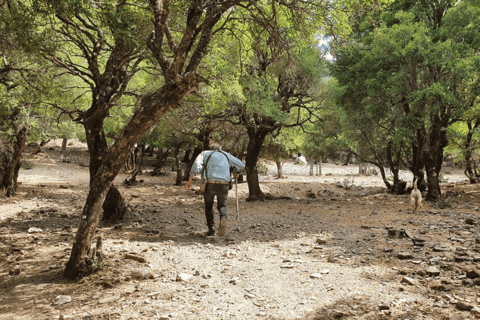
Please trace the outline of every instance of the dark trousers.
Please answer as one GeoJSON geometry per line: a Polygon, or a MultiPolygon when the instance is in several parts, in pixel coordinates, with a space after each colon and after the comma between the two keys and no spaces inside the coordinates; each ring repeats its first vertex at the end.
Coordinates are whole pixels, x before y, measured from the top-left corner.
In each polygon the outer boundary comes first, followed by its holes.
{"type": "Polygon", "coordinates": [[[227,207],[226,209],[227,204],[228,192],[229,188],[228,184],[213,184],[207,183],[204,194],[205,210],[205,214],[208,228],[213,229],[215,225],[214,219],[213,206],[215,196],[217,196],[217,208],[219,212],[221,217],[224,216],[228,218],[227,207]]]}

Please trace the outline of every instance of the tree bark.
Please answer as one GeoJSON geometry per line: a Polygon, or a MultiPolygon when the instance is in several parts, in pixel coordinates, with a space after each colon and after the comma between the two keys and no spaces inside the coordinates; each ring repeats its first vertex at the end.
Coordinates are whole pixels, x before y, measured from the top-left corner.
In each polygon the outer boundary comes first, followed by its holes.
{"type": "Polygon", "coordinates": [[[260,188],[259,183],[257,164],[260,152],[264,142],[267,132],[261,130],[257,131],[253,128],[247,128],[249,139],[247,147],[247,152],[245,160],[245,168],[247,176],[247,182],[249,190],[249,197],[245,200],[251,202],[256,201],[265,201],[265,195],[260,188]]]}
{"type": "Polygon", "coordinates": [[[191,150],[190,148],[186,150],[183,158],[181,162],[184,163],[189,163],[190,161],[190,155],[192,152],[192,148],[191,150]]]}
{"type": "Polygon", "coordinates": [[[444,150],[448,143],[445,130],[442,129],[447,127],[442,121],[442,118],[438,114],[432,117],[432,123],[423,150],[423,157],[424,159],[428,182],[428,192],[426,198],[427,200],[438,201],[441,196],[441,192],[439,176],[443,162],[444,150]]]}
{"type": "Polygon", "coordinates": [[[62,141],[62,156],[66,157],[67,155],[67,143],[68,139],[67,138],[63,138],[62,141]]]}
{"type": "Polygon", "coordinates": [[[474,125],[467,121],[467,125],[469,129],[468,133],[467,134],[464,146],[466,168],[464,172],[464,174],[469,178],[469,182],[473,184],[477,182],[477,172],[476,172],[474,160],[472,158],[472,142],[474,131],[480,124],[480,120],[476,120],[474,125]],[[473,168],[472,166],[473,163],[473,168]]]}
{"type": "Polygon", "coordinates": [[[0,176],[1,187],[6,190],[6,196],[9,197],[15,195],[17,184],[18,172],[20,168],[20,164],[22,154],[25,147],[26,139],[28,130],[25,126],[18,131],[11,141],[7,141],[7,148],[4,153],[2,162],[4,162],[0,164],[0,169],[3,169],[3,176],[0,176]]]}
{"type": "Polygon", "coordinates": [[[283,165],[282,161],[276,160],[275,161],[277,169],[277,177],[278,179],[283,178],[283,172],[282,167],[283,169],[283,165]]]}
{"type": "Polygon", "coordinates": [[[410,169],[414,176],[413,180],[417,179],[417,186],[420,191],[426,191],[426,185],[424,182],[425,176],[424,167],[425,169],[425,164],[422,152],[424,146],[426,134],[425,130],[426,129],[422,128],[416,131],[416,141],[412,142],[412,150],[413,156],[412,163],[410,169]]]}
{"type": "MultiPolygon", "coordinates": [[[[103,203],[115,178],[123,166],[136,141],[164,115],[171,110],[180,106],[180,100],[192,91],[199,84],[192,79],[185,77],[183,85],[175,84],[167,84],[152,94],[144,96],[141,106],[120,134],[113,146],[99,158],[95,159],[91,156],[91,160],[97,169],[95,174],[91,174],[89,191],[83,211],[81,220],[71,252],[70,258],[63,274],[65,278],[75,279],[92,271],[87,252],[90,247],[95,230],[98,224],[103,203]]],[[[102,146],[103,139],[94,140],[103,137],[103,130],[98,130],[101,136],[88,134],[87,143],[102,146]]],[[[95,128],[94,123],[89,123],[89,128],[95,128]]]]}
{"type": "Polygon", "coordinates": [[[190,172],[191,169],[198,155],[202,152],[202,148],[200,147],[195,147],[195,148],[189,162],[187,164],[185,168],[183,178],[184,180],[188,180],[188,179],[190,172]]]}
{"type": "MultiPolygon", "coordinates": [[[[90,121],[84,123],[86,137],[90,158],[89,170],[90,176],[90,185],[97,174],[98,170],[101,168],[104,159],[109,150],[106,139],[103,126],[103,117],[95,118],[91,117],[90,121]]],[[[126,207],[125,200],[118,189],[111,183],[110,188],[106,194],[106,198],[103,204],[103,221],[113,223],[123,220],[127,208],[126,207]]]]}

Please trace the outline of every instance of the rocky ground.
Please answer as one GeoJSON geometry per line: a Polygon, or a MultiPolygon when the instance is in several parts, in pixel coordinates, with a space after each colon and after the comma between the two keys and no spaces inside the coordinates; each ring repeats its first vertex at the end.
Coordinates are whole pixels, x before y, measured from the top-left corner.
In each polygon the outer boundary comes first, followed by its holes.
{"type": "Polygon", "coordinates": [[[14,198],[0,198],[0,319],[309,319],[474,319],[479,317],[480,256],[479,217],[479,186],[469,185],[459,169],[446,168],[441,191],[449,197],[437,203],[427,203],[417,212],[411,212],[408,197],[388,195],[379,176],[357,176],[358,167],[324,164],[322,176],[308,176],[308,168],[288,162],[284,169],[286,178],[276,179],[273,164],[266,163],[270,173],[261,178],[261,190],[286,199],[247,204],[248,187],[245,183],[238,185],[239,204],[238,217],[235,202],[235,189],[231,191],[228,208],[230,215],[228,236],[223,238],[202,236],[206,230],[202,197],[173,184],[175,175],[167,167],[165,176],[151,177],[148,166],[138,185],[128,187],[121,185],[127,174],[121,174],[115,182],[128,201],[129,213],[124,223],[116,225],[100,225],[97,232],[104,237],[103,261],[97,265],[98,272],[75,282],[64,281],[61,276],[71,248],[88,187],[88,157],[85,149],[75,145],[69,146],[69,163],[62,163],[58,143],[33,156],[34,149],[27,150],[25,169],[21,170],[19,191],[14,198]]]}

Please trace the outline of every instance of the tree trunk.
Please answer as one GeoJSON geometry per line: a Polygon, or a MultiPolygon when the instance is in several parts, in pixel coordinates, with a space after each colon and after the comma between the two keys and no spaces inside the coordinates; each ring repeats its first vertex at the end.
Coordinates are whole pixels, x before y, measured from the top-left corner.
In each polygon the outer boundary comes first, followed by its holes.
{"type": "Polygon", "coordinates": [[[175,186],[180,186],[182,183],[182,173],[181,162],[178,158],[178,155],[175,159],[176,169],[176,174],[177,172],[176,178],[175,186]]]}
{"type": "Polygon", "coordinates": [[[0,165],[0,169],[2,169],[4,175],[0,176],[1,187],[6,190],[6,196],[9,197],[15,195],[17,184],[18,172],[20,168],[22,154],[25,147],[27,132],[29,130],[25,127],[19,130],[18,130],[15,136],[9,144],[3,155],[2,163],[0,165]]]}
{"type": "MultiPolygon", "coordinates": [[[[104,159],[109,150],[103,128],[103,119],[96,119],[94,118],[89,122],[84,123],[88,148],[90,156],[89,172],[90,174],[90,185],[101,167],[103,165],[104,159]]],[[[113,223],[123,220],[124,215],[126,212],[126,206],[124,198],[116,187],[111,183],[110,188],[106,194],[106,198],[103,204],[103,221],[113,223]]],[[[131,152],[127,152],[127,157],[131,152]]]]}
{"type": "Polygon", "coordinates": [[[413,180],[418,179],[417,186],[420,191],[426,191],[426,186],[424,182],[425,176],[424,169],[425,165],[422,153],[423,148],[426,134],[424,128],[416,131],[416,143],[412,143],[412,148],[413,154],[412,165],[409,170],[412,172],[414,177],[413,180]]]}
{"type": "Polygon", "coordinates": [[[359,163],[359,174],[362,175],[368,175],[369,171],[369,164],[367,163],[361,162],[363,163],[359,163]]]}
{"type": "Polygon", "coordinates": [[[345,160],[343,164],[344,166],[348,166],[352,157],[352,153],[350,152],[348,152],[346,156],[345,160]]]}
{"type": "Polygon", "coordinates": [[[322,176],[322,158],[320,155],[317,159],[316,168],[316,175],[318,176],[322,176]]]}
{"type": "Polygon", "coordinates": [[[448,142],[446,135],[446,130],[442,130],[447,127],[445,121],[440,113],[433,116],[431,120],[431,126],[423,150],[423,157],[425,162],[425,166],[427,174],[428,184],[428,191],[426,199],[432,201],[438,201],[441,196],[441,192],[439,176],[443,162],[444,154],[444,148],[447,146],[448,142]]]}
{"type": "Polygon", "coordinates": [[[187,164],[184,171],[183,180],[188,180],[190,173],[190,171],[198,155],[202,152],[202,148],[200,147],[195,147],[193,151],[192,157],[191,157],[189,162],[187,164]]]}
{"type": "Polygon", "coordinates": [[[315,161],[311,161],[310,164],[309,175],[312,176],[314,175],[314,166],[316,166],[315,163],[315,161]]]}
{"type": "Polygon", "coordinates": [[[476,170],[472,167],[472,163],[474,168],[475,164],[472,158],[472,150],[471,146],[473,137],[474,129],[475,129],[480,125],[480,121],[478,119],[472,127],[471,123],[467,121],[467,123],[469,130],[467,134],[464,147],[466,168],[464,172],[464,173],[472,184],[476,183],[477,181],[477,174],[476,170]]]}
{"type": "MultiPolygon", "coordinates": [[[[99,221],[102,206],[113,181],[123,166],[136,141],[166,113],[180,105],[179,101],[196,87],[197,83],[190,78],[185,79],[186,84],[180,85],[184,82],[173,84],[168,84],[152,94],[143,96],[142,105],[122,131],[113,146],[94,163],[98,169],[95,174],[90,176],[90,188],[83,211],[81,220],[66,268],[63,275],[69,279],[75,279],[93,270],[90,263],[87,253],[92,243],[93,236],[99,221]],[[193,84],[189,84],[188,80],[192,80],[193,84]]],[[[91,144],[95,142],[94,137],[90,133],[86,140],[91,144]]],[[[97,131],[103,134],[103,129],[97,131]]],[[[94,126],[90,123],[90,129],[94,126]]]]}
{"type": "Polygon", "coordinates": [[[155,169],[153,170],[152,175],[161,175],[161,172],[164,165],[171,151],[171,150],[167,148],[163,151],[159,150],[159,153],[157,158],[158,160],[155,165],[155,169]]]}
{"type": "Polygon", "coordinates": [[[283,163],[281,161],[277,160],[275,160],[276,165],[277,169],[277,177],[278,179],[283,178],[283,172],[282,167],[283,169],[283,163]]]}
{"type": "Polygon", "coordinates": [[[388,180],[387,179],[384,167],[381,165],[377,165],[376,163],[376,165],[379,169],[382,179],[387,188],[387,189],[392,190],[392,186],[388,180]]]}
{"type": "Polygon", "coordinates": [[[400,165],[400,148],[395,148],[398,150],[394,150],[394,146],[393,141],[389,141],[387,145],[386,154],[386,159],[389,165],[391,172],[393,176],[393,186],[391,186],[390,191],[393,194],[400,195],[405,194],[407,182],[400,179],[399,175],[400,165]]]}
{"type": "Polygon", "coordinates": [[[67,138],[63,138],[62,141],[62,156],[66,157],[67,155],[67,143],[68,139],[67,138]]]}
{"type": "Polygon", "coordinates": [[[185,152],[184,156],[181,162],[184,163],[189,163],[190,161],[190,154],[192,153],[192,149],[187,149],[185,152]]]}
{"type": "Polygon", "coordinates": [[[245,168],[247,176],[247,182],[249,190],[249,197],[245,200],[250,202],[257,201],[265,201],[265,195],[260,188],[259,183],[257,164],[260,152],[264,142],[267,132],[259,131],[261,132],[253,132],[256,131],[252,128],[248,128],[247,130],[249,137],[247,148],[247,152],[245,160],[245,168]]]}

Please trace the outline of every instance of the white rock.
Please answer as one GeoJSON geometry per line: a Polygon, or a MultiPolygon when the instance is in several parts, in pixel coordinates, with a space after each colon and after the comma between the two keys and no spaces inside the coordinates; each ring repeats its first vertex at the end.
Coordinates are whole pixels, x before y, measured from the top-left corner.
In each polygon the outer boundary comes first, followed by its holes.
{"type": "Polygon", "coordinates": [[[60,295],[56,297],[56,302],[55,300],[54,305],[62,305],[67,303],[71,301],[72,300],[71,296],[67,295],[60,295]]]}
{"type": "Polygon", "coordinates": [[[178,274],[176,278],[176,281],[183,282],[185,282],[189,280],[189,279],[193,277],[193,275],[187,274],[181,273],[183,274],[178,274]]]}
{"type": "Polygon", "coordinates": [[[134,278],[139,278],[141,279],[147,277],[150,273],[150,271],[145,269],[135,269],[131,271],[131,277],[134,278]]]}
{"type": "Polygon", "coordinates": [[[39,228],[33,227],[32,227],[28,229],[28,233],[43,233],[43,230],[39,228]]]}

